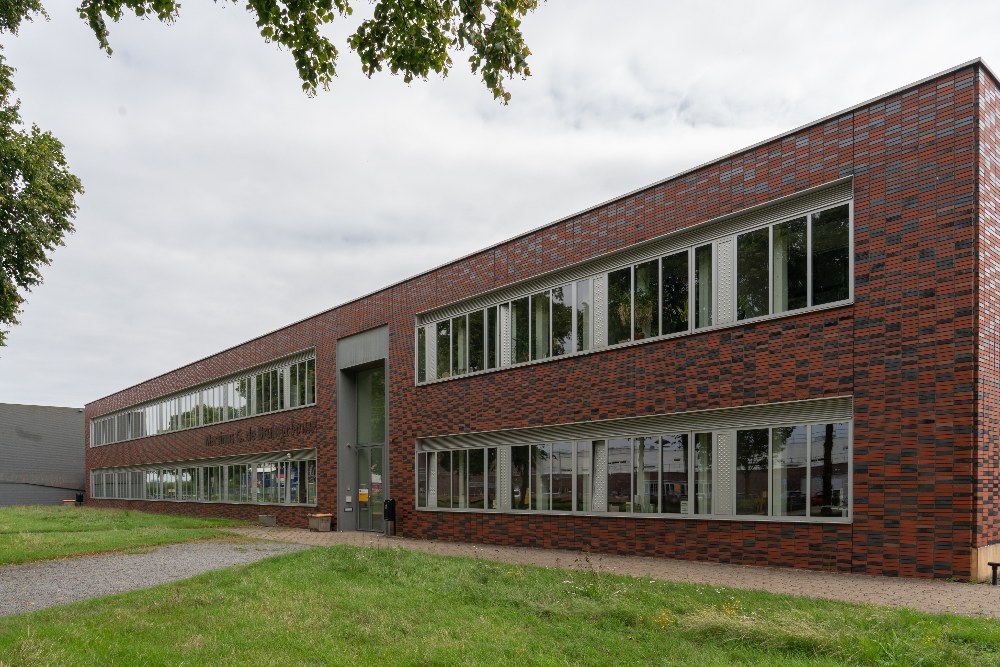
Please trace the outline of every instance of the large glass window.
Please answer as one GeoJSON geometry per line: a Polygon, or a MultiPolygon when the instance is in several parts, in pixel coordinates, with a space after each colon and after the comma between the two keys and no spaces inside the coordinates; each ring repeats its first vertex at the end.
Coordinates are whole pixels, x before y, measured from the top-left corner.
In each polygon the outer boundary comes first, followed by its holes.
{"type": "Polygon", "coordinates": [[[438,323],[436,329],[436,353],[437,377],[442,378],[449,377],[451,372],[451,321],[447,320],[438,323]]]}
{"type": "Polygon", "coordinates": [[[552,336],[551,351],[553,357],[563,355],[573,351],[573,285],[570,284],[554,288],[551,293],[552,309],[552,336]]]}
{"type": "Polygon", "coordinates": [[[385,369],[383,364],[379,366],[361,371],[356,375],[357,395],[357,430],[358,444],[380,443],[385,442],[386,429],[385,378],[385,369]]]}
{"type": "Polygon", "coordinates": [[[633,339],[639,340],[658,336],[660,332],[659,321],[660,316],[659,299],[659,260],[653,260],[635,265],[632,297],[634,318],[633,339]]]}
{"type": "Polygon", "coordinates": [[[531,296],[531,303],[532,316],[531,325],[531,360],[539,360],[551,356],[550,314],[551,316],[549,292],[547,291],[531,296]]]}
{"type": "Polygon", "coordinates": [[[635,463],[633,497],[633,512],[654,513],[659,511],[660,481],[660,437],[638,437],[633,439],[634,448],[633,455],[635,463]]]}
{"type": "Polygon", "coordinates": [[[498,330],[497,307],[486,308],[486,364],[489,369],[497,368],[499,364],[498,357],[498,330]]]}
{"type": "Polygon", "coordinates": [[[591,279],[577,281],[575,287],[576,313],[576,351],[590,350],[593,345],[592,340],[592,313],[593,291],[591,279]]]}
{"type": "Polygon", "coordinates": [[[769,310],[768,300],[769,290],[769,228],[765,228],[737,236],[737,319],[747,319],[768,314],[769,310]]]}
{"type": "Polygon", "coordinates": [[[803,426],[775,427],[771,432],[771,516],[805,516],[807,504],[807,427],[803,426]]]}
{"type": "Polygon", "coordinates": [[[466,315],[463,315],[452,319],[451,332],[451,374],[458,375],[467,373],[469,369],[468,364],[468,328],[466,315]]]}
{"type": "Polygon", "coordinates": [[[607,454],[608,504],[607,508],[609,512],[626,512],[631,511],[632,497],[631,490],[632,486],[631,479],[632,468],[631,439],[627,438],[612,438],[607,441],[607,454]]]}
{"type": "Polygon", "coordinates": [[[812,288],[813,304],[818,305],[845,300],[849,297],[850,263],[850,241],[849,206],[845,204],[812,215],[812,288]]]}
{"type": "Polygon", "coordinates": [[[575,479],[576,493],[575,510],[582,512],[590,512],[593,508],[593,450],[595,446],[604,447],[603,441],[581,441],[576,444],[576,468],[575,479]]]}
{"type": "Polygon", "coordinates": [[[712,277],[713,273],[713,249],[710,244],[696,248],[694,252],[695,262],[694,286],[695,290],[695,324],[696,328],[711,326],[713,322],[713,310],[714,290],[712,277]]]}
{"type": "Polygon", "coordinates": [[[417,382],[425,382],[427,378],[426,369],[426,332],[424,327],[418,327],[417,332],[417,346],[416,350],[417,366],[417,382]]]}
{"type": "Polygon", "coordinates": [[[830,423],[811,426],[809,483],[810,495],[810,515],[816,517],[845,517],[849,515],[849,461],[850,457],[849,436],[849,425],[845,423],[830,423]]]}
{"type": "Polygon", "coordinates": [[[669,334],[683,332],[689,330],[689,267],[688,262],[689,254],[686,250],[663,258],[662,262],[662,334],[669,334]]]}
{"type": "Polygon", "coordinates": [[[665,513],[688,513],[689,503],[688,490],[689,486],[690,460],[690,454],[687,434],[680,435],[668,435],[661,438],[661,468],[662,472],[661,495],[661,511],[665,513]]]}
{"type": "Polygon", "coordinates": [[[608,344],[611,345],[631,340],[632,321],[631,300],[631,266],[608,273],[607,285],[607,308],[608,344]]]}
{"type": "Polygon", "coordinates": [[[769,434],[768,429],[737,430],[736,440],[736,515],[768,515],[767,494],[768,482],[767,477],[769,442],[769,434]]]}
{"type": "Polygon", "coordinates": [[[471,372],[477,372],[485,369],[485,311],[479,310],[470,313],[468,317],[469,337],[469,359],[468,370],[471,372]]]}
{"type": "Polygon", "coordinates": [[[529,350],[529,298],[525,297],[511,302],[510,309],[510,323],[512,342],[511,349],[513,363],[523,363],[528,361],[530,357],[529,350]]]}
{"type": "Polygon", "coordinates": [[[778,313],[807,307],[807,246],[806,217],[776,224],[773,229],[773,249],[772,254],[774,306],[773,311],[778,313]]]}

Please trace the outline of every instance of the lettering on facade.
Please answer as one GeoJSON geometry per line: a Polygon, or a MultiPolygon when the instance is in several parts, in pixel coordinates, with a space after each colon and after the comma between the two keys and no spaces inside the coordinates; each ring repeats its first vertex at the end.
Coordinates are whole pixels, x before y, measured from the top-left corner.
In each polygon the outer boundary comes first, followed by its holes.
{"type": "Polygon", "coordinates": [[[260,426],[247,428],[216,435],[206,435],[204,443],[206,447],[210,447],[276,439],[312,433],[317,432],[317,424],[313,421],[296,423],[264,427],[260,426]]]}

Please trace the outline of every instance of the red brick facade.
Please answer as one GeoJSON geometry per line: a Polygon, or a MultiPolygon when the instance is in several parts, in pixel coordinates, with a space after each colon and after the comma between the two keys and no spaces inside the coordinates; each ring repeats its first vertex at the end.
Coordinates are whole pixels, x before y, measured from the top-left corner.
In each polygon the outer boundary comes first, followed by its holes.
{"type": "Polygon", "coordinates": [[[975,550],[1000,542],[1000,328],[1000,139],[997,135],[1000,94],[991,73],[976,62],[611,202],[87,405],[88,419],[308,348],[316,348],[317,403],[312,407],[87,450],[88,469],[306,447],[318,448],[318,508],[133,501],[93,501],[99,505],[249,518],[272,512],[282,524],[304,525],[307,512],[336,511],[337,339],[388,324],[389,443],[391,492],[399,501],[398,532],[407,536],[883,574],[943,578],[976,576],[975,550]],[[418,437],[668,413],[847,395],[854,396],[854,515],[851,523],[832,524],[415,511],[414,448],[418,437]],[[855,277],[854,301],[849,305],[419,386],[414,381],[414,320],[421,312],[845,177],[853,177],[855,277]],[[313,434],[206,448],[206,437],[252,426],[305,422],[317,423],[313,434]]]}

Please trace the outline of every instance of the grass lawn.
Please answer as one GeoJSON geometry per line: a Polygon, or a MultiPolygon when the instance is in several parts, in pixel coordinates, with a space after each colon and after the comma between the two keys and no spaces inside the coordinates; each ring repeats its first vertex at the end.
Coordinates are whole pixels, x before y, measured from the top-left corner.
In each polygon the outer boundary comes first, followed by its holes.
{"type": "Polygon", "coordinates": [[[100,552],[136,548],[203,539],[223,535],[216,527],[241,523],[225,520],[143,513],[134,511],[79,507],[35,506],[21,507],[0,508],[0,565],[13,564],[100,552]]]}
{"type": "Polygon", "coordinates": [[[338,665],[654,665],[900,665],[1000,665],[1000,622],[804,599],[587,572],[566,571],[435,556],[401,550],[336,547],[295,553],[150,589],[0,619],[0,665],[338,665]]]}

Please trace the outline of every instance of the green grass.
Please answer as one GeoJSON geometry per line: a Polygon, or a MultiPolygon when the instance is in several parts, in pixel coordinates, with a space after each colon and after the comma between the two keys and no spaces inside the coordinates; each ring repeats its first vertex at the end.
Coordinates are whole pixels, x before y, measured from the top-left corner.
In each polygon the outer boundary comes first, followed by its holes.
{"type": "Polygon", "coordinates": [[[101,552],[131,549],[217,537],[223,535],[216,527],[240,524],[234,521],[83,507],[10,507],[0,509],[0,565],[14,564],[101,552]]]}
{"type": "Polygon", "coordinates": [[[403,550],[339,547],[298,552],[149,589],[0,620],[0,665],[307,665],[698,665],[793,665],[983,666],[1000,664],[1000,622],[796,598],[764,593],[645,580],[586,571],[563,571],[469,559],[438,557],[403,550]]]}

